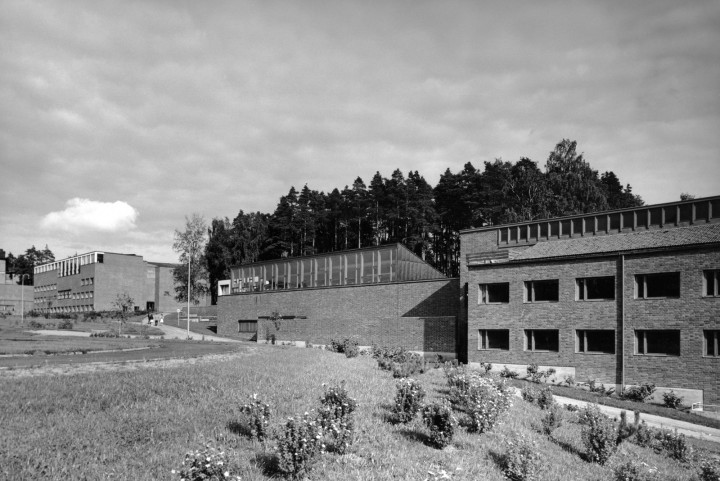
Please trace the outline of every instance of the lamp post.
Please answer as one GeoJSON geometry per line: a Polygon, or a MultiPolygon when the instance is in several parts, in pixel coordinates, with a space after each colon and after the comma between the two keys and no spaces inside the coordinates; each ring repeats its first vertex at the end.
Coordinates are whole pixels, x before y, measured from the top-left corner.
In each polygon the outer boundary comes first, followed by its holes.
{"type": "Polygon", "coordinates": [[[29,276],[30,275],[26,273],[21,275],[21,322],[24,322],[24,278],[29,276]]]}
{"type": "Polygon", "coordinates": [[[189,328],[190,318],[190,306],[191,284],[191,271],[192,251],[193,246],[191,242],[188,247],[188,278],[187,282],[188,286],[187,305],[187,339],[190,339],[190,332],[189,328]]]}

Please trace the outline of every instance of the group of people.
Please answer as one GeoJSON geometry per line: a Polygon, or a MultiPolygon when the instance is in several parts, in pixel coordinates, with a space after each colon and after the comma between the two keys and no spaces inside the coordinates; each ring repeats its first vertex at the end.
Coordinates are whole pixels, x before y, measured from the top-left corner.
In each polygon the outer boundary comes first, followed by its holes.
{"type": "Polygon", "coordinates": [[[164,314],[160,313],[159,315],[155,315],[152,313],[148,313],[148,325],[152,326],[154,321],[154,325],[157,326],[159,321],[160,325],[164,323],[164,314]]]}

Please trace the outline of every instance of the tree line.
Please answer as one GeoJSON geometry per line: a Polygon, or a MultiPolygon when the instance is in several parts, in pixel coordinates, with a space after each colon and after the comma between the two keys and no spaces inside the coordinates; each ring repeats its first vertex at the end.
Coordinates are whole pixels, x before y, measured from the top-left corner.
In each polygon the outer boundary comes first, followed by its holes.
{"type": "Polygon", "coordinates": [[[459,232],[463,229],[643,205],[641,197],[633,193],[630,184],[623,185],[612,170],[599,175],[577,150],[577,142],[563,138],[550,153],[542,171],[534,161],[524,157],[514,163],[498,159],[485,163],[481,171],[468,161],[458,173],[447,169],[433,188],[418,171],[403,172],[397,168],[388,179],[377,172],[367,184],[358,176],[351,185],[325,193],[305,185],[298,191],[294,186],[281,197],[273,214],[240,210],[235,219],[215,218],[206,226],[208,235],[203,254],[209,289],[215,302],[217,281],[229,278],[231,266],[284,257],[295,257],[400,242],[427,262],[450,277],[459,275],[459,232]]]}

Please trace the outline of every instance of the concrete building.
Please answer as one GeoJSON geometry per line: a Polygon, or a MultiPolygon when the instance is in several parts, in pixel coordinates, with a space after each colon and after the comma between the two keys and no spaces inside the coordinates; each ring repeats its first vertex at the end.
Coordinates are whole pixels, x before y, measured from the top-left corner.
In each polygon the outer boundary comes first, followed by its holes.
{"type": "Polygon", "coordinates": [[[24,285],[18,284],[19,277],[7,272],[7,263],[4,250],[0,249],[0,314],[18,314],[29,311],[33,308],[34,293],[33,286],[29,284],[28,277],[22,280],[29,285],[24,285]]]}
{"type": "Polygon", "coordinates": [[[460,307],[458,279],[448,279],[400,244],[396,244],[297,258],[289,258],[232,267],[230,283],[220,282],[218,302],[218,335],[241,332],[260,343],[272,340],[302,345],[308,343],[328,345],[332,339],[356,338],[361,345],[400,346],[410,350],[441,355],[454,358],[457,351],[457,320],[460,307]]]}
{"type": "Polygon", "coordinates": [[[114,302],[120,294],[127,293],[134,301],[136,310],[145,310],[159,312],[171,312],[183,307],[184,303],[178,303],[175,299],[173,271],[178,265],[145,261],[140,255],[124,254],[94,251],[41,265],[34,267],[35,286],[34,284],[35,309],[41,312],[79,312],[115,310],[114,302]]]}
{"type": "Polygon", "coordinates": [[[466,347],[461,355],[469,364],[492,363],[496,370],[506,366],[523,374],[530,363],[556,368],[559,382],[569,375],[578,381],[593,380],[618,387],[651,383],[658,385],[658,395],[671,388],[684,397],[686,403],[720,404],[720,237],[720,196],[702,199],[468,230],[461,233],[461,282],[467,289],[467,319],[462,321],[466,347]]]}

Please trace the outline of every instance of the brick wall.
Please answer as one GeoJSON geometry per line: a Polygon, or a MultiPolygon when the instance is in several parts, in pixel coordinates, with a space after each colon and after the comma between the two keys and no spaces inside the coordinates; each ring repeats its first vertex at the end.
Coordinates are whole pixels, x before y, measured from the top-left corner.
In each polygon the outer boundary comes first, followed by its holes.
{"type": "Polygon", "coordinates": [[[703,357],[703,329],[720,329],[720,298],[702,297],[703,269],[720,269],[720,253],[716,248],[658,253],[625,255],[624,267],[621,257],[553,262],[513,264],[500,264],[472,267],[467,271],[468,293],[468,362],[491,362],[497,366],[536,364],[574,369],[576,381],[591,379],[610,384],[620,384],[622,379],[622,351],[625,356],[625,384],[651,382],[660,387],[701,391],[705,403],[720,404],[720,358],[703,357]],[[634,275],[657,272],[681,272],[681,296],[677,299],[634,299],[634,275]],[[635,354],[635,329],[679,329],[681,333],[680,356],[652,356],[635,354]],[[616,301],[575,301],[575,278],[616,275],[616,301]],[[616,354],[575,353],[575,333],[576,329],[614,329],[616,333],[616,354]],[[559,302],[523,303],[524,280],[559,279],[559,302]],[[557,329],[559,333],[559,352],[532,352],[524,349],[524,329],[557,329]],[[508,282],[510,286],[510,303],[495,305],[478,305],[478,283],[508,282]],[[510,329],[510,351],[478,350],[478,329],[510,329]],[[623,306],[625,324],[623,333],[623,306]]]}
{"type": "Polygon", "coordinates": [[[336,287],[238,294],[218,297],[218,334],[237,333],[237,320],[254,320],[277,313],[281,316],[294,316],[298,318],[275,321],[264,319],[258,320],[258,337],[261,341],[273,335],[280,341],[300,341],[327,345],[331,339],[342,339],[355,336],[361,345],[380,344],[427,352],[456,353],[456,319],[460,303],[458,278],[438,280],[336,287]]]}

